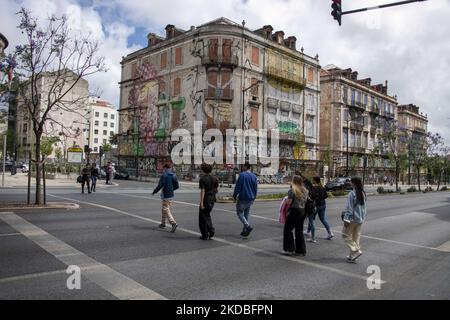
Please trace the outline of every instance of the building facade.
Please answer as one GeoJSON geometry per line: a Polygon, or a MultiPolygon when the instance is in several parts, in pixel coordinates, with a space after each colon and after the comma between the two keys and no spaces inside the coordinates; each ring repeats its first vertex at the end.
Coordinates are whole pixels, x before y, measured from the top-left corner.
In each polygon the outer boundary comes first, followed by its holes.
{"type": "MultiPolygon", "coordinates": [[[[193,132],[194,121],[201,121],[203,131],[215,127],[223,132],[227,129],[278,129],[280,133],[281,170],[293,172],[297,165],[316,170],[318,149],[320,90],[318,55],[314,58],[303,53],[303,49],[298,51],[295,37],[284,37],[284,31],[275,32],[270,25],[257,30],[251,30],[224,17],[186,31],[167,25],[165,38],[152,34],[148,34],[148,46],[125,57],[122,62],[121,96],[119,115],[119,157],[120,165],[129,168],[136,168],[138,176],[152,175],[161,170],[164,163],[170,160],[170,152],[173,145],[170,141],[170,134],[176,129],[183,128],[193,132]]],[[[182,169],[192,170],[193,166],[182,169]]]]}
{"type": "MultiPolygon", "coordinates": [[[[419,107],[413,104],[406,105],[398,105],[398,125],[405,131],[409,138],[407,143],[403,144],[403,153],[408,154],[422,150],[423,152],[427,152],[425,144],[428,132],[428,117],[419,111],[419,107]],[[419,150],[415,149],[419,147],[419,150]]],[[[401,174],[401,180],[409,184],[417,182],[417,173],[413,167],[413,163],[409,160],[407,170],[401,174]]],[[[427,173],[424,167],[420,173],[422,183],[426,182],[427,173]]]]}
{"type": "MultiPolygon", "coordinates": [[[[89,96],[88,83],[85,79],[80,79],[70,90],[59,104],[55,105],[49,113],[44,129],[43,138],[51,138],[55,137],[59,138],[59,142],[55,143],[53,147],[53,153],[48,157],[55,159],[59,153],[65,158],[67,149],[76,146],[82,148],[85,142],[84,133],[87,121],[86,117],[88,96],[89,96]]],[[[19,95],[17,99],[16,135],[17,155],[17,160],[24,160],[28,159],[30,150],[34,154],[35,136],[34,136],[32,119],[25,104],[24,97],[19,95]]],[[[42,107],[40,111],[43,115],[47,103],[46,99],[51,86],[54,82],[53,75],[49,73],[41,75],[37,82],[37,91],[41,98],[39,102],[42,107]]],[[[72,85],[69,73],[66,82],[63,88],[69,89],[72,85]]]]}
{"type": "Polygon", "coordinates": [[[88,119],[89,129],[85,131],[85,136],[87,143],[92,150],[91,154],[95,156],[99,154],[100,147],[110,143],[110,138],[118,133],[118,112],[112,104],[106,101],[97,98],[95,99],[91,99],[89,103],[87,117],[88,119]]]}
{"type": "Polygon", "coordinates": [[[385,175],[389,177],[394,175],[387,156],[378,149],[379,143],[379,136],[382,132],[378,124],[380,119],[389,120],[397,120],[397,98],[388,95],[387,80],[385,84],[372,85],[370,78],[358,79],[358,72],[348,69],[344,70],[333,65],[324,67],[321,73],[321,104],[320,127],[320,139],[321,159],[327,164],[330,177],[356,175],[365,176],[367,182],[380,182],[385,175]],[[367,172],[363,172],[366,163],[367,172]]]}

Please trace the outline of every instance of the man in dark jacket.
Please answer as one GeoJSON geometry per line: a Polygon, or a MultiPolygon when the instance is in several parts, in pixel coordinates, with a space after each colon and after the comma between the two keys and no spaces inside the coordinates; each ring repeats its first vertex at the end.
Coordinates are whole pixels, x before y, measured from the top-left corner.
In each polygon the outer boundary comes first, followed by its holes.
{"type": "Polygon", "coordinates": [[[200,194],[199,217],[199,228],[202,235],[200,239],[204,240],[213,239],[215,232],[211,217],[211,212],[213,208],[216,201],[216,195],[218,191],[219,184],[217,178],[211,175],[212,170],[212,166],[208,164],[204,163],[200,166],[204,174],[199,181],[200,194]]]}
{"type": "Polygon", "coordinates": [[[250,210],[251,206],[252,206],[257,195],[257,179],[255,175],[251,172],[251,165],[245,163],[244,167],[244,171],[240,174],[236,184],[234,192],[233,197],[237,202],[236,206],[237,214],[240,220],[244,226],[241,236],[247,237],[253,229],[249,222],[250,210]]]}
{"type": "Polygon", "coordinates": [[[179,187],[178,179],[171,169],[171,165],[165,163],[164,168],[164,172],[160,178],[158,186],[155,189],[152,194],[153,196],[161,190],[162,210],[162,221],[159,227],[162,229],[166,227],[166,220],[167,218],[172,226],[171,232],[174,233],[178,226],[172,214],[171,209],[172,204],[174,197],[174,191],[178,189],[179,187]]]}

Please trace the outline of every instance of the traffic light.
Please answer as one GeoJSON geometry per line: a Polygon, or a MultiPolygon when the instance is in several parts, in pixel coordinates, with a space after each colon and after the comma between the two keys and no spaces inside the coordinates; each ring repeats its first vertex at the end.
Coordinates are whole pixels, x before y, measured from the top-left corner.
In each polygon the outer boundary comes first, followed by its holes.
{"type": "Polygon", "coordinates": [[[331,6],[333,10],[331,13],[331,14],[334,18],[334,19],[338,21],[339,25],[341,25],[342,7],[342,0],[332,0],[332,2],[333,2],[331,6]]]}
{"type": "Polygon", "coordinates": [[[101,145],[99,148],[99,152],[100,160],[102,158],[104,154],[103,148],[101,145]]]}

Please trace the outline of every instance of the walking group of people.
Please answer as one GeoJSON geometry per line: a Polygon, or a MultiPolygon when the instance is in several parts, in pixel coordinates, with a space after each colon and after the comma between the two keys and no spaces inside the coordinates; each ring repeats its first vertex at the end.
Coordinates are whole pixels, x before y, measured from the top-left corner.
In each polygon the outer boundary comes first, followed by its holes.
{"type": "MultiPolygon", "coordinates": [[[[292,179],[291,187],[286,200],[287,214],[284,224],[283,239],[283,254],[306,256],[306,246],[305,235],[309,235],[307,241],[317,243],[314,221],[317,215],[328,233],[327,240],[332,240],[334,236],[326,215],[326,200],[328,196],[326,190],[322,185],[319,177],[315,177],[312,182],[297,172],[292,179]],[[304,234],[303,230],[306,218],[308,218],[308,229],[304,234]]],[[[349,193],[345,208],[341,215],[344,224],[342,236],[349,250],[349,254],[345,259],[353,264],[362,254],[360,244],[361,228],[366,216],[366,206],[367,198],[360,178],[355,177],[351,179],[353,190],[349,193]]],[[[244,164],[244,171],[240,174],[235,186],[233,197],[236,203],[236,213],[243,226],[241,237],[248,237],[254,228],[250,221],[250,211],[258,193],[258,184],[256,176],[252,172],[252,165],[244,164]]],[[[214,207],[219,186],[218,179],[211,174],[213,166],[206,164],[201,164],[203,174],[199,182],[200,193],[199,210],[199,227],[201,235],[200,240],[211,240],[215,234],[215,229],[212,222],[211,213],[214,207]]],[[[174,193],[179,187],[179,182],[170,165],[166,164],[158,185],[153,192],[153,196],[161,190],[162,210],[162,219],[159,227],[165,229],[167,219],[171,225],[171,233],[175,232],[178,225],[171,211],[174,193]]]]}
{"type": "MultiPolygon", "coordinates": [[[[78,180],[81,184],[82,191],[81,192],[83,195],[85,192],[85,186],[87,186],[87,191],[90,195],[92,192],[96,192],[96,188],[97,182],[100,176],[96,163],[90,164],[88,163],[81,171],[80,176],[78,180]]],[[[106,184],[112,184],[111,179],[112,173],[113,175],[113,170],[111,162],[109,162],[105,167],[106,180],[106,184]]]]}

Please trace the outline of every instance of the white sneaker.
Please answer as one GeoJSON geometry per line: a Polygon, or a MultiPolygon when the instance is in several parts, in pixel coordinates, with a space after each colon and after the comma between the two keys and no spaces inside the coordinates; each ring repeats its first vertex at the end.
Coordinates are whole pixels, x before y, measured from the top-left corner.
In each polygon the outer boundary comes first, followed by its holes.
{"type": "Polygon", "coordinates": [[[317,243],[317,240],[314,238],[309,238],[308,237],[307,242],[316,243],[317,243]]]}

